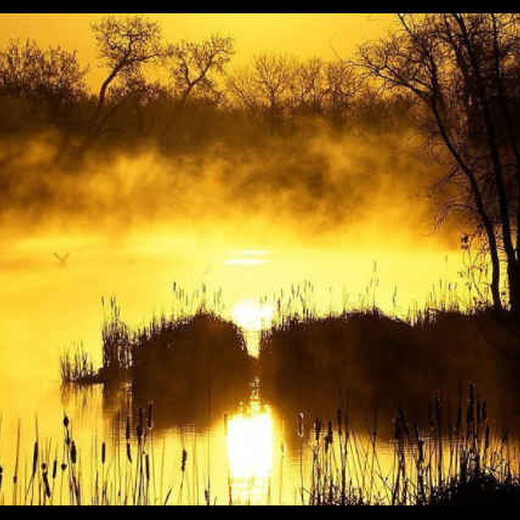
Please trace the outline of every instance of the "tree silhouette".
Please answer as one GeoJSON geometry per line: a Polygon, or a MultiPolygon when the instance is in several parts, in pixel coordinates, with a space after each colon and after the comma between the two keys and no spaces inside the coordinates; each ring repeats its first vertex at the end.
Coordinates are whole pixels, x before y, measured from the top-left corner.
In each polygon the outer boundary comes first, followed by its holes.
{"type": "Polygon", "coordinates": [[[142,85],[142,65],[154,62],[165,56],[166,51],[161,39],[161,30],[157,23],[138,16],[117,18],[109,16],[92,26],[98,48],[99,57],[108,68],[109,73],[102,83],[99,92],[96,108],[91,123],[91,133],[95,134],[99,132],[103,124],[107,121],[107,117],[102,117],[102,113],[106,100],[108,90],[116,79],[120,79],[127,87],[133,85],[142,85]]]}
{"type": "Polygon", "coordinates": [[[363,79],[351,64],[343,60],[337,60],[327,64],[325,69],[326,83],[326,90],[325,94],[330,114],[333,121],[337,124],[342,123],[346,113],[355,97],[360,91],[364,85],[363,79]]]}
{"type": "Polygon", "coordinates": [[[290,85],[293,109],[303,112],[318,114],[322,113],[326,89],[325,66],[323,60],[316,58],[312,58],[304,62],[296,64],[294,72],[292,76],[292,81],[290,85]]]}
{"type": "Polygon", "coordinates": [[[272,130],[278,127],[284,114],[284,110],[291,107],[295,86],[296,61],[286,56],[275,54],[263,54],[255,57],[250,68],[237,72],[230,76],[228,83],[228,89],[234,98],[244,106],[253,111],[267,113],[272,130]]]}
{"type": "Polygon", "coordinates": [[[513,115],[519,99],[517,88],[520,72],[518,66],[520,25],[517,15],[465,14],[399,16],[403,30],[382,42],[365,46],[361,49],[361,64],[372,76],[382,80],[388,87],[407,90],[419,101],[430,124],[430,135],[442,143],[452,159],[451,171],[444,180],[452,184],[458,197],[451,206],[475,216],[475,232],[483,231],[486,237],[492,268],[491,290],[495,309],[502,309],[500,286],[502,250],[505,262],[510,305],[513,312],[520,313],[520,261],[518,252],[520,223],[520,158],[518,137],[513,115]],[[464,183],[456,183],[462,178],[464,183]]]}
{"type": "Polygon", "coordinates": [[[176,89],[180,94],[181,104],[185,104],[191,95],[198,93],[211,97],[218,95],[215,75],[224,74],[225,67],[229,62],[234,52],[234,47],[232,38],[213,35],[208,39],[198,42],[183,41],[168,48],[168,54],[173,63],[171,73],[174,79],[176,89]]]}

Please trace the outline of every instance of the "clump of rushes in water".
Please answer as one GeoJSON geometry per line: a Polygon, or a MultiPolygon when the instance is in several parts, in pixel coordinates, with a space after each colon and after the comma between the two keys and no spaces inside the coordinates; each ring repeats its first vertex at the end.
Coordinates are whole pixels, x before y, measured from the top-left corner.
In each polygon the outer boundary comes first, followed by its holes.
{"type": "Polygon", "coordinates": [[[97,383],[100,379],[88,352],[84,348],[82,344],[80,346],[63,354],[60,359],[60,370],[61,380],[63,385],[88,385],[97,383]]]}

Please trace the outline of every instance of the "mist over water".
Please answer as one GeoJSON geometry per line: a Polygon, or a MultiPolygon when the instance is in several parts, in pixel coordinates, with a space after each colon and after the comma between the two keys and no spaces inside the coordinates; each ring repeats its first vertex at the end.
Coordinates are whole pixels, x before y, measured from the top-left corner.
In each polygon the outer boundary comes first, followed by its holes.
{"type": "Polygon", "coordinates": [[[142,325],[154,315],[171,312],[173,281],[192,291],[205,284],[215,290],[222,289],[224,314],[245,324],[249,318],[233,310],[263,296],[274,299],[293,285],[308,281],[315,286],[316,305],[321,313],[374,302],[387,312],[403,315],[416,303],[424,301],[439,278],[456,282],[460,261],[457,224],[432,234],[433,212],[422,188],[433,173],[416,155],[413,135],[403,130],[392,135],[333,135],[319,126],[296,138],[273,137],[253,146],[218,145],[188,153],[167,155],[145,144],[134,151],[94,152],[81,162],[57,160],[59,139],[52,135],[33,137],[29,142],[12,140],[3,143],[1,232],[4,251],[0,260],[0,299],[2,328],[1,381],[12,391],[2,394],[9,399],[8,415],[33,414],[57,395],[59,353],[82,342],[96,362],[100,362],[101,297],[116,296],[122,307],[124,320],[133,326],[142,325]],[[24,370],[11,369],[23,364],[24,370]]]}
{"type": "MultiPolygon", "coordinates": [[[[391,135],[336,135],[317,124],[298,137],[271,137],[251,146],[220,143],[183,153],[168,154],[145,142],[131,150],[94,151],[81,161],[59,157],[59,138],[49,134],[32,138],[29,142],[13,141],[2,145],[0,231],[4,248],[0,263],[0,325],[4,333],[0,342],[0,367],[2,423],[1,441],[9,457],[14,457],[13,433],[21,420],[22,438],[29,442],[36,427],[41,438],[62,438],[62,411],[68,412],[86,451],[92,443],[92,432],[105,439],[113,435],[114,417],[122,402],[108,402],[100,387],[64,395],[60,388],[59,360],[62,353],[81,344],[98,367],[101,363],[101,327],[106,314],[100,301],[115,296],[122,309],[122,319],[133,329],[146,325],[152,318],[177,312],[174,287],[183,287],[189,295],[204,288],[219,295],[219,312],[242,327],[251,356],[258,355],[259,333],[277,318],[277,301],[289,298],[296,285],[308,284],[308,298],[297,311],[306,306],[320,316],[375,305],[385,312],[402,317],[426,303],[439,279],[456,287],[461,266],[458,223],[454,221],[434,234],[432,203],[425,190],[434,172],[419,159],[414,135],[404,130],[391,135]]],[[[223,475],[228,461],[217,455],[227,448],[220,420],[209,426],[173,426],[162,434],[175,458],[183,443],[197,445],[201,459],[207,457],[207,441],[219,447],[210,458],[223,475]]],[[[275,446],[293,434],[293,423],[274,409],[239,415],[233,435],[249,439],[248,428],[267,428],[275,446]]],[[[276,472],[264,456],[250,464],[259,464],[259,473],[276,472]]],[[[295,475],[285,477],[295,483],[299,469],[292,452],[288,455],[295,475]]],[[[285,501],[294,502],[289,485],[285,501]]]]}

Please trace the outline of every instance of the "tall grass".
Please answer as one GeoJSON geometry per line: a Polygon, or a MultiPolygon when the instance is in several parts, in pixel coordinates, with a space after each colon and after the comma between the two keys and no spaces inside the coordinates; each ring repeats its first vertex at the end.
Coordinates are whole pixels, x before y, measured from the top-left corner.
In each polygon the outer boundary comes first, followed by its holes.
{"type": "Polygon", "coordinates": [[[401,409],[394,418],[393,463],[387,473],[383,472],[378,452],[377,428],[373,429],[369,439],[363,444],[357,441],[347,422],[342,423],[341,413],[334,428],[331,420],[325,429],[319,419],[314,422],[312,477],[308,493],[309,503],[316,505],[382,504],[399,505],[426,505],[453,504],[470,505],[511,504],[520,505],[520,492],[518,442],[511,439],[507,431],[501,433],[493,431],[488,420],[486,402],[476,397],[475,389],[471,385],[465,410],[460,403],[455,417],[449,417],[442,401],[435,397],[430,406],[430,424],[425,430],[408,421],[401,409]]]}
{"type": "MultiPolygon", "coordinates": [[[[95,378],[86,374],[77,380],[96,382],[123,376],[129,372],[133,365],[133,356],[140,344],[148,342],[147,338],[154,337],[197,315],[208,315],[228,319],[231,314],[225,303],[222,289],[212,290],[205,284],[190,291],[175,281],[172,285],[172,305],[169,313],[153,316],[149,322],[133,330],[123,321],[121,305],[115,297],[101,299],[103,314],[101,337],[102,363],[95,378]]],[[[384,315],[376,303],[381,295],[377,262],[374,262],[372,272],[364,290],[353,296],[344,288],[318,287],[309,280],[293,284],[274,293],[261,296],[258,303],[272,307],[273,315],[266,325],[279,329],[305,321],[344,316],[350,314],[384,315]]],[[[401,320],[411,325],[430,323],[439,312],[454,312],[468,315],[488,309],[489,291],[486,284],[487,276],[486,268],[476,263],[469,252],[465,252],[470,257],[459,273],[460,283],[440,279],[431,289],[421,305],[412,302],[406,312],[399,311],[397,302],[399,297],[397,286],[392,289],[392,307],[386,315],[392,318],[401,320]]],[[[64,383],[74,383],[74,374],[81,375],[87,364],[90,369],[92,364],[85,349],[73,349],[63,355],[61,362],[63,368],[62,379],[64,383]]],[[[246,337],[249,331],[243,331],[246,337]]]]}

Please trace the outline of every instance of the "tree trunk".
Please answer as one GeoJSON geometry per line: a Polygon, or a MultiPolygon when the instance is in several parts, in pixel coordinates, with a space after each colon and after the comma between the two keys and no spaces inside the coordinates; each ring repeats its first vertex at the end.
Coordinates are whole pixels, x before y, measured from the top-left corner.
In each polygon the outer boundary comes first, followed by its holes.
{"type": "Polygon", "coordinates": [[[502,311],[502,305],[500,291],[500,263],[494,225],[487,212],[478,183],[473,172],[467,165],[453,144],[444,125],[443,121],[438,109],[436,100],[433,98],[429,106],[432,111],[444,143],[453,157],[464,173],[468,180],[478,213],[480,219],[484,227],[487,237],[492,267],[492,278],[490,287],[492,292],[493,306],[496,311],[502,311]]]}
{"type": "Polygon", "coordinates": [[[508,266],[507,270],[508,278],[509,293],[510,307],[512,313],[517,316],[520,316],[520,262],[517,260],[513,262],[508,262],[508,266]]]}
{"type": "Polygon", "coordinates": [[[495,311],[502,311],[502,305],[500,291],[500,262],[497,248],[496,239],[493,232],[487,232],[489,251],[492,268],[492,277],[490,285],[491,293],[492,293],[493,307],[495,311]]]}

